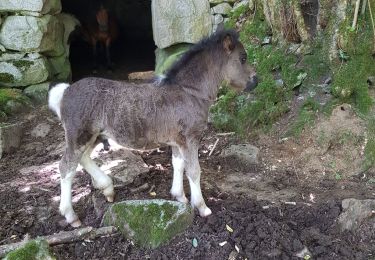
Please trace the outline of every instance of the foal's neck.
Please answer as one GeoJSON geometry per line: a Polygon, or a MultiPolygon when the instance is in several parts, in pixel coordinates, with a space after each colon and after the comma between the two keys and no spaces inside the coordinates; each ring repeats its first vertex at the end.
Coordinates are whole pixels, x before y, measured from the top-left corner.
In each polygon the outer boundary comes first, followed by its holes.
{"type": "Polygon", "coordinates": [[[184,69],[182,70],[176,75],[177,83],[179,85],[188,93],[198,98],[206,101],[211,104],[215,101],[217,94],[219,86],[223,80],[221,69],[222,65],[214,59],[215,55],[205,52],[200,55],[191,59],[184,69]]]}

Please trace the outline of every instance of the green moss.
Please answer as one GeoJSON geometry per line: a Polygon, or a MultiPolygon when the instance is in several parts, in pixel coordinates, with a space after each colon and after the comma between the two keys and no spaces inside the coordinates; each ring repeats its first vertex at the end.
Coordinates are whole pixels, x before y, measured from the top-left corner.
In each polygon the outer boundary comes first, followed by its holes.
{"type": "Polygon", "coordinates": [[[136,240],[134,241],[139,245],[145,247],[155,248],[171,239],[176,234],[182,231],[186,227],[186,223],[191,223],[191,210],[188,215],[184,214],[178,215],[177,213],[181,210],[179,206],[169,203],[157,202],[155,203],[146,204],[138,203],[119,203],[112,206],[111,213],[107,213],[104,218],[104,223],[111,224],[111,216],[116,215],[115,225],[125,234],[126,237],[136,240]]]}
{"type": "Polygon", "coordinates": [[[33,65],[33,62],[29,60],[21,59],[19,60],[14,60],[10,62],[15,66],[15,67],[26,70],[28,68],[32,65],[33,65]]]}
{"type": "Polygon", "coordinates": [[[24,245],[24,246],[7,254],[7,255],[4,260],[41,260],[41,259],[45,260],[49,259],[51,260],[55,259],[49,252],[49,248],[48,243],[44,240],[32,240],[24,245]]]}
{"type": "Polygon", "coordinates": [[[7,110],[6,105],[8,102],[9,101],[14,101],[18,103],[25,104],[29,104],[30,102],[29,98],[23,95],[21,91],[16,89],[4,88],[6,89],[0,89],[0,111],[2,111],[6,113],[7,114],[10,112],[8,111],[7,110]]]}
{"type": "Polygon", "coordinates": [[[12,74],[6,73],[0,73],[0,85],[1,87],[1,83],[10,83],[14,82],[14,76],[12,74]]]}

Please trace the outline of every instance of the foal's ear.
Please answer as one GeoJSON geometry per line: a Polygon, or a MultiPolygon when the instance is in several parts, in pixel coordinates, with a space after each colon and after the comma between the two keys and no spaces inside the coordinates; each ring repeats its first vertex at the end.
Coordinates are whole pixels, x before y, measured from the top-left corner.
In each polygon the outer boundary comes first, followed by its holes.
{"type": "Polygon", "coordinates": [[[228,55],[229,54],[234,50],[235,46],[234,40],[232,35],[228,34],[224,36],[223,41],[223,45],[224,49],[228,55]]]}

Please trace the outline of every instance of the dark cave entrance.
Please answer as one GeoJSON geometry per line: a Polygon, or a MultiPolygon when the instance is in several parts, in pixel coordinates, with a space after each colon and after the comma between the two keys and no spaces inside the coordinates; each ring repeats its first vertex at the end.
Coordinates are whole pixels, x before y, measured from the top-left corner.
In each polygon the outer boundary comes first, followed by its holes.
{"type": "Polygon", "coordinates": [[[156,47],[153,40],[151,6],[151,0],[66,0],[62,0],[63,12],[73,14],[81,23],[88,19],[95,19],[95,13],[102,4],[115,19],[118,26],[118,36],[111,46],[111,56],[113,64],[113,70],[109,71],[106,67],[105,56],[105,48],[98,45],[98,66],[97,73],[93,74],[93,58],[92,47],[88,42],[84,41],[82,35],[76,33],[71,41],[70,50],[70,60],[72,68],[73,82],[83,77],[92,76],[103,77],[120,80],[126,80],[128,74],[132,72],[153,70],[155,65],[155,56],[154,51],[156,47]]]}

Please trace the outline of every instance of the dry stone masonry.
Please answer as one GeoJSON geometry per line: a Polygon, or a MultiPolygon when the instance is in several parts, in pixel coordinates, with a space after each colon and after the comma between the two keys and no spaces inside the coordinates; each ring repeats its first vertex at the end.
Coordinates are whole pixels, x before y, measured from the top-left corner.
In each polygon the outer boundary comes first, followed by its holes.
{"type": "MultiPolygon", "coordinates": [[[[68,39],[69,35],[79,23],[74,17],[65,14],[61,14],[61,0],[0,0],[0,88],[9,87],[26,89],[25,88],[31,87],[30,91],[25,91],[30,94],[34,85],[48,82],[52,80],[58,80],[69,81],[71,78],[71,70],[69,60],[69,48],[68,39]]],[[[42,86],[48,86],[47,83],[42,86]]]]}
{"type": "Polygon", "coordinates": [[[240,1],[230,0],[176,0],[172,1],[166,0],[152,0],[152,19],[154,40],[157,47],[156,54],[156,63],[155,74],[158,75],[164,74],[167,69],[189,48],[191,44],[197,43],[198,41],[216,31],[220,24],[223,25],[225,21],[233,10],[242,5],[249,5],[249,0],[240,1]]]}

